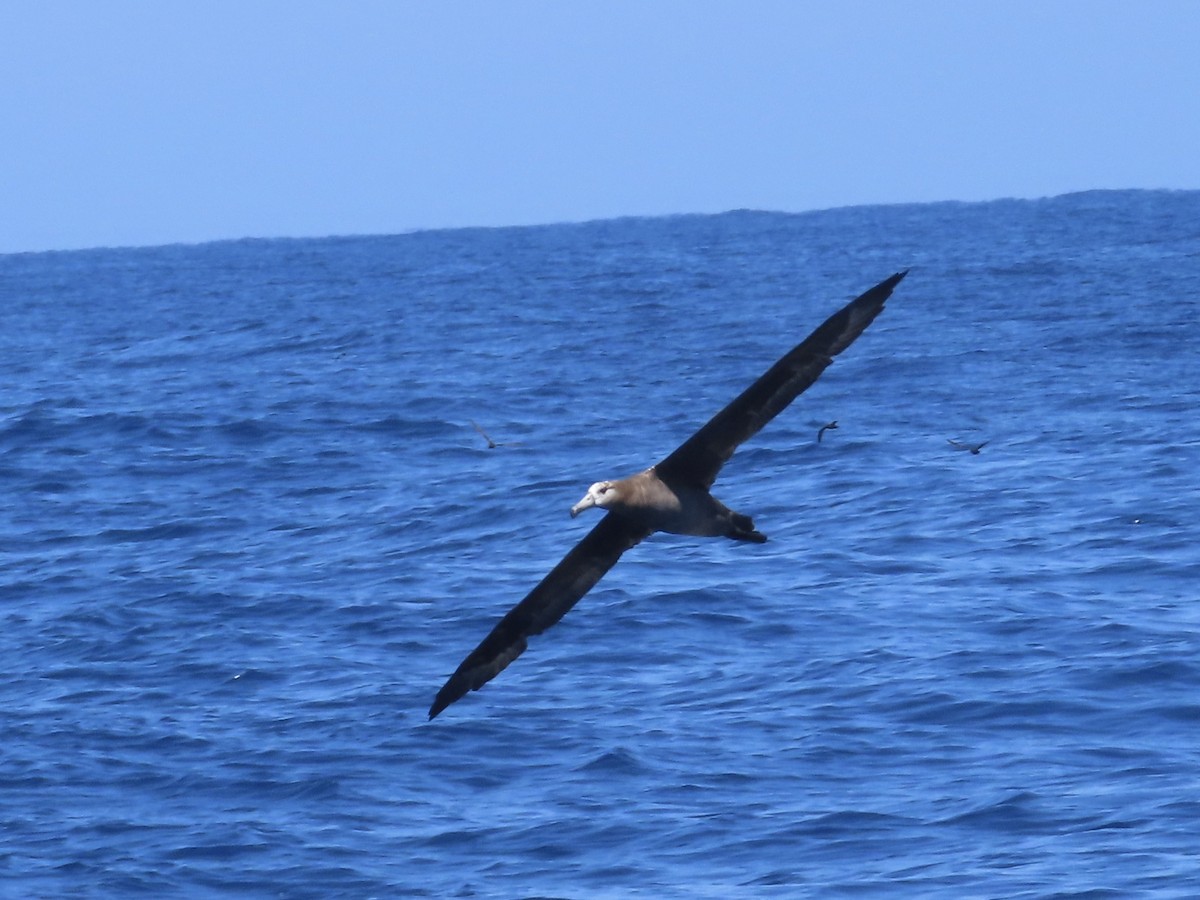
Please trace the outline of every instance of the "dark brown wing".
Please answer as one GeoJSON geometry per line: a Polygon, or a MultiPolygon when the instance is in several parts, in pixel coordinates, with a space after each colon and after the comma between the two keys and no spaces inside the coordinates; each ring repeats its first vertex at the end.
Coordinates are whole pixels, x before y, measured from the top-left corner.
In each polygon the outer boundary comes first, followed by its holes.
{"type": "Polygon", "coordinates": [[[475,650],[470,653],[438,693],[429,711],[430,720],[470,691],[481,687],[497,675],[525,650],[527,636],[539,634],[559,621],[601,578],[619,559],[622,554],[649,535],[650,530],[609,512],[525,598],[506,614],[475,650]]]}
{"type": "Polygon", "coordinates": [[[762,376],[660,463],[656,467],[657,473],[666,481],[680,480],[710,488],[721,468],[741,443],[754,435],[815,381],[838,353],[850,345],[877,316],[895,287],[908,272],[897,273],[864,293],[828,319],[804,341],[779,360],[762,376]]]}

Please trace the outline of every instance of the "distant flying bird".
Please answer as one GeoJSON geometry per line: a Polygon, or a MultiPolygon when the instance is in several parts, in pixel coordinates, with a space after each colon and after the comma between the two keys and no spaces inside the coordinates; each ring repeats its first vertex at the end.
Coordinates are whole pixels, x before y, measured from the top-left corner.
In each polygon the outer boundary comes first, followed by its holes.
{"type": "Polygon", "coordinates": [[[520,442],[495,442],[474,420],[469,420],[473,428],[483,437],[487,444],[488,449],[494,449],[498,447],[511,446],[521,446],[520,442]]]}
{"type": "Polygon", "coordinates": [[[815,381],[838,354],[847,348],[873,321],[907,271],[899,272],[872,288],[832,316],[660,463],[627,478],[593,483],[583,498],[570,509],[572,517],[594,506],[609,512],[522,601],[509,611],[440,689],[429,710],[430,720],[471,690],[476,690],[496,676],[526,649],[528,636],[539,634],[559,621],[628,550],[656,531],[760,543],[766,540],[748,516],[730,510],[709,492],[720,470],[740,444],[752,437],[815,381]]]}
{"type": "Polygon", "coordinates": [[[836,420],[828,423],[820,428],[817,435],[817,442],[819,443],[822,441],[823,435],[826,430],[834,430],[838,429],[838,424],[836,420]]]}
{"type": "Polygon", "coordinates": [[[470,423],[477,432],[483,437],[487,444],[488,449],[494,449],[498,446],[486,432],[475,422],[472,419],[470,423]]]}
{"type": "Polygon", "coordinates": [[[971,454],[978,455],[983,447],[989,443],[991,439],[975,444],[968,444],[952,439],[948,439],[948,443],[952,445],[955,449],[960,450],[969,451],[971,454]]]}

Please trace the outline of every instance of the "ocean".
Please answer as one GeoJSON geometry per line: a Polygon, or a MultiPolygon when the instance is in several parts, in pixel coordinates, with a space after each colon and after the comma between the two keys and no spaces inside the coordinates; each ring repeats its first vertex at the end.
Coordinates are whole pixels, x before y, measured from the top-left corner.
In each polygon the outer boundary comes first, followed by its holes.
{"type": "Polygon", "coordinates": [[[1197,897],[1200,879],[1200,192],[1102,191],[1035,200],[860,207],[798,214],[747,211],[543,226],[0,255],[0,738],[0,895],[7,897],[947,897],[1197,897]],[[630,474],[662,458],[843,303],[900,269],[911,270],[871,329],[725,466],[713,492],[770,537],[765,545],[657,534],[634,549],[563,619],[495,680],[428,722],[431,698],[467,653],[599,519],[567,514],[592,481],[630,474]]]}

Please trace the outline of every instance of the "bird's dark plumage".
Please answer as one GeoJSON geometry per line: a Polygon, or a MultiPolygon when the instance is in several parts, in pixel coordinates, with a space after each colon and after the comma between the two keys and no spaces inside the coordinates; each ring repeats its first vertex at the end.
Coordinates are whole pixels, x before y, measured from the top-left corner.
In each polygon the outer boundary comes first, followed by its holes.
{"type": "Polygon", "coordinates": [[[622,554],[655,531],[708,536],[723,536],[744,541],[765,541],[748,516],[731,511],[708,493],[720,470],[740,444],[749,439],[815,381],[838,353],[848,347],[872,322],[906,272],[899,272],[862,294],[831,317],[656,466],[623,480],[595,483],[571,514],[596,505],[610,511],[521,602],[505,615],[477,648],[471,652],[439,691],[428,713],[431,719],[461,697],[491,680],[525,650],[527,638],[552,626],[582,598],[618,560],[622,554]]]}
{"type": "Polygon", "coordinates": [[[527,636],[538,634],[558,622],[600,579],[617,561],[623,553],[648,536],[650,531],[616,515],[610,514],[605,516],[525,598],[506,614],[479,646],[467,657],[439,692],[429,712],[430,719],[471,690],[476,690],[493,678],[525,650],[527,636]]]}
{"type": "Polygon", "coordinates": [[[795,347],[656,467],[660,474],[677,471],[710,488],[720,469],[739,445],[754,435],[815,381],[836,356],[856,339],[882,310],[884,303],[907,272],[900,272],[861,295],[827,320],[803,342],[795,347]]]}

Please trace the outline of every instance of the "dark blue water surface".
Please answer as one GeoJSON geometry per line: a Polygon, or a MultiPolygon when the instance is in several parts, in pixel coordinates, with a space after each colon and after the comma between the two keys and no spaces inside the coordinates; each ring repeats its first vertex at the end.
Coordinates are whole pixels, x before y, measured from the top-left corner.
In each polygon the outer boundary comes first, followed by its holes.
{"type": "Polygon", "coordinates": [[[0,660],[0,894],[17,897],[762,897],[897,895],[932,897],[1200,896],[1200,192],[1094,192],[1046,200],[856,208],[798,215],[748,213],[368,237],[0,256],[0,660]],[[772,538],[765,546],[659,535],[633,550],[579,606],[491,684],[427,723],[431,697],[460,660],[597,519],[566,515],[592,480],[628,474],[662,457],[844,301],[907,266],[913,269],[873,327],[724,469],[715,492],[772,538]],[[956,450],[948,440],[990,441],[978,456],[956,450]],[[502,445],[489,450],[473,421],[502,445]]]}

